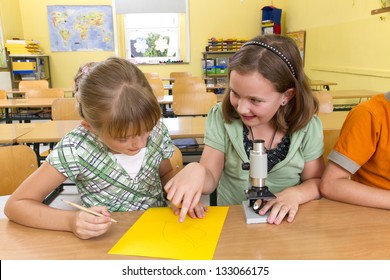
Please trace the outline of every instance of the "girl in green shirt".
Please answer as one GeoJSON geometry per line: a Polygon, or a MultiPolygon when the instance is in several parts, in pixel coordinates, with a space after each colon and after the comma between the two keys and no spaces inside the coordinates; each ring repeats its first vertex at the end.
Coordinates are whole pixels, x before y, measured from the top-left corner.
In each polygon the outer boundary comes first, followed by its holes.
{"type": "Polygon", "coordinates": [[[318,186],[324,168],[323,155],[323,137],[322,124],[315,114],[318,110],[318,102],[312,94],[307,78],[303,70],[302,60],[295,42],[290,38],[277,35],[266,35],[257,37],[246,43],[232,58],[229,65],[229,86],[221,104],[217,104],[210,112],[207,119],[205,137],[205,147],[200,162],[187,165],[184,169],[166,184],[165,188],[172,203],[181,205],[179,221],[183,221],[187,212],[192,217],[202,216],[198,209],[194,208],[202,194],[209,194],[217,189],[217,204],[222,205],[241,204],[246,198],[245,192],[249,184],[249,172],[242,169],[242,163],[249,162],[249,153],[253,146],[252,142],[256,139],[264,139],[267,155],[268,173],[266,184],[271,192],[276,195],[276,199],[268,200],[260,210],[259,216],[269,212],[268,223],[280,224],[286,216],[289,223],[293,221],[300,205],[309,201],[320,197],[318,186]]]}

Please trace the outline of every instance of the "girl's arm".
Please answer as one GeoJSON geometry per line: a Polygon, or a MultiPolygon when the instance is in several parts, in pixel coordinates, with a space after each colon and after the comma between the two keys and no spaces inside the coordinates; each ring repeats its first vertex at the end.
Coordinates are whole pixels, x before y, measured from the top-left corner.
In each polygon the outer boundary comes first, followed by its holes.
{"type": "Polygon", "coordinates": [[[82,211],[69,211],[56,209],[42,203],[45,197],[61,184],[65,181],[66,177],[45,161],[38,169],[25,180],[11,196],[6,203],[4,212],[12,221],[28,226],[38,228],[54,230],[71,231],[80,238],[84,239],[100,235],[108,230],[110,223],[109,213],[105,207],[93,207],[93,210],[100,212],[108,217],[98,217],[82,211]]]}
{"type": "Polygon", "coordinates": [[[327,198],[362,206],[372,207],[386,209],[390,209],[390,191],[383,189],[368,186],[352,180],[350,179],[351,173],[332,161],[329,161],[326,169],[322,177],[320,188],[321,193],[327,198]]]}
{"type": "Polygon", "coordinates": [[[198,203],[202,194],[209,194],[213,192],[217,186],[220,177],[224,166],[224,153],[221,152],[206,145],[204,149],[199,163],[193,162],[185,166],[183,170],[181,171],[166,184],[165,189],[167,192],[167,197],[171,202],[173,204],[180,207],[181,209],[179,217],[179,221],[184,221],[184,220],[188,211],[192,217],[193,215],[193,210],[198,203]]]}
{"type": "Polygon", "coordinates": [[[277,198],[272,200],[268,201],[260,211],[259,214],[264,215],[269,209],[270,211],[267,223],[280,224],[286,215],[288,222],[292,222],[297,214],[299,206],[300,205],[312,200],[320,198],[319,186],[324,167],[323,156],[319,158],[305,163],[301,178],[302,183],[299,185],[287,188],[276,194],[277,198]]]}

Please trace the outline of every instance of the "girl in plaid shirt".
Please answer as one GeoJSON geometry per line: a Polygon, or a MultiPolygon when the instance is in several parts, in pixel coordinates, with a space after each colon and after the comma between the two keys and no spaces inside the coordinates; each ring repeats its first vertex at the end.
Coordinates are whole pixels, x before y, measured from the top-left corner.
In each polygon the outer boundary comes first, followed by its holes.
{"type": "Polygon", "coordinates": [[[78,101],[79,111],[82,118],[81,125],[66,135],[57,145],[37,171],[18,187],[7,203],[5,213],[11,220],[28,226],[56,230],[71,231],[80,238],[85,239],[101,235],[109,229],[111,224],[110,212],[140,210],[167,205],[163,190],[165,183],[174,175],[169,159],[173,154],[173,146],[166,127],[160,120],[161,110],[151,88],[142,72],[134,65],[127,60],[113,57],[99,63],[88,64],[81,68],[75,79],[75,96],[78,101]],[[77,185],[84,206],[104,215],[104,217],[98,217],[82,211],[68,211],[51,208],[41,203],[47,195],[64,182],[67,178],[77,185]]]}

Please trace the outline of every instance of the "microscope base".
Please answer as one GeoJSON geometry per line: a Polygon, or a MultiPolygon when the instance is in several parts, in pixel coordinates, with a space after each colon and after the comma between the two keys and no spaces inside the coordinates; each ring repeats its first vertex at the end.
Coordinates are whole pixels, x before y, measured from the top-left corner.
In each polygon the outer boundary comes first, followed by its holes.
{"type": "Polygon", "coordinates": [[[247,201],[243,201],[242,204],[247,225],[248,224],[263,223],[267,223],[268,213],[263,216],[258,215],[260,214],[255,213],[251,207],[249,207],[249,202],[247,201]]]}

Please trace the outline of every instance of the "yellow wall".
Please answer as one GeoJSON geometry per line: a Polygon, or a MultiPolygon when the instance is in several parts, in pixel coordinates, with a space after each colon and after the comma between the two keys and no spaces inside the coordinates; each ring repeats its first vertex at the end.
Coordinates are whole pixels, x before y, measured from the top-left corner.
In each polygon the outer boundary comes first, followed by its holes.
{"type": "Polygon", "coordinates": [[[4,39],[20,38],[23,37],[23,31],[21,23],[20,25],[21,20],[19,2],[14,0],[0,0],[0,17],[3,29],[3,35],[4,39]]]}
{"type": "MultiPolygon", "coordinates": [[[[161,77],[167,77],[171,71],[190,71],[195,75],[201,75],[201,53],[207,43],[207,39],[211,37],[220,37],[224,38],[235,37],[254,37],[260,30],[259,23],[261,18],[260,13],[261,7],[271,4],[271,1],[245,0],[241,2],[240,0],[189,0],[190,20],[190,27],[191,55],[189,64],[173,65],[154,65],[140,66],[141,69],[146,72],[152,71],[159,72],[161,77]]],[[[54,87],[71,87],[73,77],[79,65],[88,61],[100,61],[116,53],[113,52],[51,52],[48,31],[46,5],[90,5],[94,4],[103,5],[111,5],[111,0],[80,0],[76,1],[68,0],[42,0],[38,1],[32,0],[19,0],[21,19],[21,25],[23,29],[23,35],[24,39],[33,39],[39,41],[41,46],[45,53],[50,55],[52,75],[52,82],[54,87]]],[[[273,1],[274,5],[276,6],[283,1],[273,1]]],[[[20,21],[15,21],[15,24],[20,25],[20,21]]]]}
{"type": "MultiPolygon", "coordinates": [[[[370,11],[381,7],[381,0],[350,0],[346,1],[332,0],[323,1],[315,0],[295,0],[286,2],[286,18],[288,31],[306,30],[306,50],[305,69],[310,78],[333,81],[339,84],[332,89],[368,89],[380,91],[390,91],[390,12],[372,16],[370,11]]],[[[390,1],[387,0],[387,6],[390,6],[390,1]]]]}
{"type": "Polygon", "coordinates": [[[62,1],[56,0],[42,0],[38,1],[32,0],[19,0],[24,35],[24,39],[32,39],[38,41],[44,53],[50,55],[52,82],[52,87],[60,87],[69,88],[73,86],[73,78],[79,66],[84,63],[90,61],[100,61],[116,54],[112,52],[50,52],[50,46],[47,13],[47,5],[111,5],[111,0],[81,0],[77,1],[71,0],[62,1]]]}
{"type": "MultiPolygon", "coordinates": [[[[305,69],[310,78],[334,81],[339,84],[332,89],[344,89],[363,88],[381,91],[389,90],[390,72],[389,68],[390,62],[390,13],[372,16],[370,11],[381,6],[381,0],[348,0],[343,1],[335,0],[322,1],[316,0],[289,0],[269,1],[247,0],[189,0],[191,55],[189,64],[171,65],[140,65],[141,69],[146,72],[159,72],[162,77],[168,76],[170,71],[190,71],[195,75],[201,75],[201,55],[209,37],[227,38],[231,37],[250,38],[258,34],[260,30],[261,7],[272,4],[277,7],[283,9],[282,27],[284,32],[291,31],[306,30],[306,46],[305,69]]],[[[88,61],[100,61],[116,53],[112,52],[50,52],[46,5],[111,5],[111,0],[39,0],[0,0],[0,4],[5,34],[39,41],[42,48],[51,58],[53,86],[58,87],[71,87],[73,77],[79,65],[88,61]]],[[[390,7],[390,0],[386,3],[390,7]]]]}

